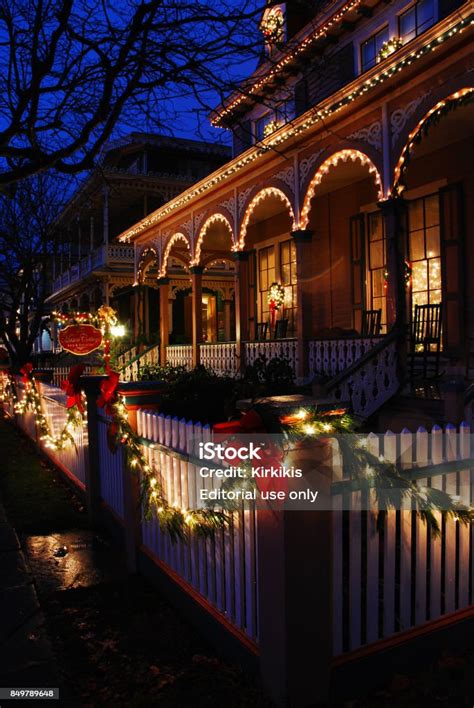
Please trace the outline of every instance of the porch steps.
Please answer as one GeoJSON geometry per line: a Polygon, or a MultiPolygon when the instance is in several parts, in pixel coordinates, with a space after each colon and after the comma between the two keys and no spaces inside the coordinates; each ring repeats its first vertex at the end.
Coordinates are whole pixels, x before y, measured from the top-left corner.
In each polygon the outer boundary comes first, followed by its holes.
{"type": "Polygon", "coordinates": [[[462,376],[453,374],[434,381],[428,381],[411,384],[407,384],[398,394],[384,404],[369,422],[375,424],[381,431],[389,429],[395,432],[399,432],[405,427],[413,431],[422,426],[429,430],[434,424],[443,425],[449,423],[457,425],[464,420],[470,419],[469,410],[470,401],[474,399],[474,384],[470,383],[462,376]]]}
{"type": "Polygon", "coordinates": [[[437,398],[422,398],[412,395],[402,393],[395,396],[386,403],[381,408],[368,422],[371,430],[383,431],[390,430],[395,433],[399,433],[405,428],[412,431],[416,431],[421,426],[430,431],[434,424],[442,425],[452,421],[445,420],[445,401],[437,398]]]}

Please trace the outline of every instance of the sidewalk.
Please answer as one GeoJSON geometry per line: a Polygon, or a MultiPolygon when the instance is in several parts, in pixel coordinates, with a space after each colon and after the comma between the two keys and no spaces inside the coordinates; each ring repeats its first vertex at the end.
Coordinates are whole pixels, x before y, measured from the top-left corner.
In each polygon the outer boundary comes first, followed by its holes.
{"type": "Polygon", "coordinates": [[[4,509],[0,500],[0,688],[53,688],[59,686],[58,671],[48,638],[43,615],[40,608],[35,587],[16,533],[7,520],[4,509]]]}

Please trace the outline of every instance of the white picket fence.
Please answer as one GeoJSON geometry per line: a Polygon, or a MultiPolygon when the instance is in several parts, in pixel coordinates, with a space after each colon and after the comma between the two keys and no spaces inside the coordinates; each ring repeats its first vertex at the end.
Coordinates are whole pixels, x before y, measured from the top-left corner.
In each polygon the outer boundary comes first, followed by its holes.
{"type": "Polygon", "coordinates": [[[100,494],[103,501],[115,515],[119,521],[123,521],[124,517],[124,493],[123,489],[124,455],[123,450],[119,445],[117,448],[109,446],[109,442],[107,433],[110,422],[110,417],[99,412],[98,417],[98,441],[100,466],[99,470],[100,482],[100,494]]]}
{"type": "MultiPolygon", "coordinates": [[[[54,367],[52,380],[53,386],[57,387],[61,387],[63,381],[67,380],[71,367],[69,366],[65,366],[61,367],[54,367]]],[[[94,373],[94,366],[86,365],[84,369],[83,375],[90,375],[94,373]]]]}
{"type": "MultiPolygon", "coordinates": [[[[473,529],[448,518],[442,522],[440,512],[434,512],[441,528],[440,536],[436,537],[406,503],[402,510],[386,511],[382,529],[377,528],[375,491],[364,493],[360,491],[346,492],[333,496],[333,649],[336,656],[439,618],[472,605],[474,600],[470,578],[474,568],[474,546],[473,529]],[[370,494],[370,500],[362,494],[370,494]],[[374,511],[362,511],[371,507],[374,511]]],[[[436,425],[430,433],[421,428],[414,434],[406,430],[399,434],[368,435],[369,449],[376,455],[383,454],[386,459],[409,468],[472,458],[470,427],[464,423],[457,429],[449,424],[444,431],[436,425]]],[[[462,470],[419,480],[419,484],[439,489],[460,497],[461,502],[468,506],[472,504],[473,469],[462,470]]],[[[343,478],[338,459],[334,466],[335,481],[343,478]]]]}
{"type": "MultiPolygon", "coordinates": [[[[28,411],[24,416],[17,416],[17,423],[38,445],[48,457],[65,471],[80,488],[84,489],[86,480],[85,475],[85,468],[88,443],[88,434],[86,426],[80,426],[72,430],[72,436],[74,440],[74,446],[68,446],[64,449],[52,450],[46,447],[38,437],[33,412],[28,411]]],[[[43,383],[39,384],[41,394],[42,406],[43,411],[53,435],[61,431],[66,423],[67,419],[66,394],[57,387],[43,383]]],[[[24,385],[18,377],[17,382],[17,391],[20,402],[24,396],[24,385]]],[[[8,412],[13,417],[14,412],[12,406],[8,412]]]]}
{"type": "MultiPolygon", "coordinates": [[[[385,512],[382,526],[377,525],[375,491],[336,490],[330,522],[332,530],[332,608],[333,654],[338,657],[417,627],[421,627],[472,605],[474,601],[474,528],[465,527],[454,519],[442,520],[440,512],[435,512],[442,532],[437,538],[409,507],[385,512]]],[[[254,643],[259,641],[258,596],[258,514],[253,509],[233,513],[231,524],[206,540],[193,535],[189,542],[172,540],[155,519],[141,522],[143,550],[181,583],[193,596],[196,592],[225,620],[254,643]]],[[[162,485],[168,502],[184,509],[195,507],[201,488],[212,489],[212,481],[201,478],[194,460],[189,454],[196,440],[209,441],[213,435],[209,426],[145,410],[137,410],[138,433],[143,439],[143,451],[162,485]]],[[[470,428],[465,422],[457,429],[449,424],[444,430],[435,425],[430,433],[421,428],[416,432],[368,434],[370,451],[406,468],[420,468],[444,462],[470,460],[474,453],[470,428]]],[[[118,519],[124,521],[123,464],[122,452],[110,450],[107,440],[107,418],[99,413],[100,496],[118,519]]],[[[458,471],[440,474],[432,470],[419,483],[457,495],[464,504],[472,505],[473,471],[467,464],[458,471]]],[[[84,486],[87,445],[87,430],[79,427],[74,434],[77,447],[57,452],[45,451],[80,486],[84,486]]],[[[42,384],[42,405],[55,432],[66,420],[65,395],[60,389],[42,384]]],[[[34,441],[36,433],[31,415],[17,418],[18,423],[34,441]]],[[[333,459],[333,481],[337,483],[346,479],[336,450],[333,459]]],[[[7,401],[3,404],[5,412],[13,417],[12,405],[7,401]]],[[[312,539],[308,538],[308,552],[318,553],[317,545],[311,550],[312,539]]],[[[17,389],[21,398],[23,389],[20,382],[17,389]]]]}
{"type": "MultiPolygon", "coordinates": [[[[143,522],[143,545],[153,556],[167,565],[223,615],[230,622],[254,641],[258,640],[257,589],[256,511],[248,509],[233,513],[230,526],[217,532],[213,538],[203,539],[194,536],[190,543],[172,541],[167,533],[161,530],[156,520],[143,522]]],[[[200,488],[212,489],[212,481],[201,478],[195,465],[186,458],[193,440],[209,441],[212,435],[209,426],[178,419],[147,411],[138,411],[137,426],[139,434],[149,442],[143,449],[163,488],[168,502],[183,508],[195,508],[200,488]],[[177,457],[174,452],[183,453],[177,457]]]]}

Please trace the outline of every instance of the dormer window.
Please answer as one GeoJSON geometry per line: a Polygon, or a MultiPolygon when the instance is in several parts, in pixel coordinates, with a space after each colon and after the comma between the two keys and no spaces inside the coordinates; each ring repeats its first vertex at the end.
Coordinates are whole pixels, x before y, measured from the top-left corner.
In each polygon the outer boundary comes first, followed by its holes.
{"type": "Polygon", "coordinates": [[[285,4],[277,4],[265,9],[260,25],[260,29],[263,34],[265,42],[266,54],[271,55],[274,50],[280,48],[284,43],[286,39],[285,4]]]}

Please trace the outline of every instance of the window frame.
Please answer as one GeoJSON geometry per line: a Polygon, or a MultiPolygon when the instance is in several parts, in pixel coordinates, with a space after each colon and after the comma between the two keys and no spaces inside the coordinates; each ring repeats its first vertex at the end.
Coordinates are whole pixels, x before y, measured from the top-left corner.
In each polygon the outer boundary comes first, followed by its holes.
{"type": "Polygon", "coordinates": [[[420,4],[421,0],[416,0],[403,8],[397,15],[397,30],[398,36],[404,45],[415,39],[435,24],[438,20],[438,4],[437,0],[432,0],[433,8],[433,20],[431,24],[427,25],[421,30],[419,30],[418,23],[418,7],[420,4]],[[401,31],[401,21],[403,16],[411,11],[414,11],[415,15],[415,34],[411,38],[404,41],[401,31]]]}
{"type": "MultiPolygon", "coordinates": [[[[383,32],[387,31],[387,38],[383,41],[387,41],[390,37],[390,26],[388,21],[380,27],[365,39],[360,42],[359,49],[360,73],[362,74],[376,66],[377,62],[377,51],[375,54],[374,63],[369,66],[364,66],[363,55],[363,51],[364,45],[368,44],[371,40],[376,41],[376,37],[383,32]]],[[[375,47],[376,50],[376,44],[375,47]]]]}

